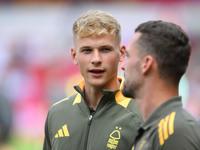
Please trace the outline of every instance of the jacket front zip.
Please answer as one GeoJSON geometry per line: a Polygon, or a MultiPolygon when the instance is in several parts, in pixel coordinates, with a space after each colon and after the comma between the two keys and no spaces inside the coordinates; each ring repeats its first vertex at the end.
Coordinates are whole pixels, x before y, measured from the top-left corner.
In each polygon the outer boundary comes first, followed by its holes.
{"type": "Polygon", "coordinates": [[[85,143],[85,150],[87,150],[88,139],[90,128],[92,121],[92,120],[94,116],[95,112],[90,112],[90,114],[88,120],[88,125],[87,126],[85,140],[86,138],[85,143]]]}
{"type": "Polygon", "coordinates": [[[85,145],[85,149],[83,150],[87,150],[88,140],[90,129],[92,122],[93,119],[96,112],[97,112],[100,105],[104,98],[104,96],[103,96],[98,105],[96,110],[94,110],[90,108],[89,109],[89,105],[88,107],[90,112],[90,114],[88,120],[88,125],[86,131],[86,135],[85,138],[86,136],[85,140],[86,138],[85,145]]]}

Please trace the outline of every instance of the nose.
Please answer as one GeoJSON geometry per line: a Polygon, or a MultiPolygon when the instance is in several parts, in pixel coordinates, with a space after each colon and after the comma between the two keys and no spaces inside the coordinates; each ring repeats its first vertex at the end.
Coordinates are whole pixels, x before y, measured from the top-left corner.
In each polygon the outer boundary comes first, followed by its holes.
{"type": "Polygon", "coordinates": [[[102,62],[101,54],[97,51],[94,51],[93,56],[92,54],[92,59],[91,60],[92,64],[101,64],[102,62]]]}

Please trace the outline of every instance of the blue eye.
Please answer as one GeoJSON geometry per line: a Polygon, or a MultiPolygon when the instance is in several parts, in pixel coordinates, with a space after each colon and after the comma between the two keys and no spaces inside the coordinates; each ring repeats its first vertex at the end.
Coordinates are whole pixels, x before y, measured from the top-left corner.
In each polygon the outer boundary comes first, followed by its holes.
{"type": "Polygon", "coordinates": [[[92,49],[82,49],[81,52],[88,53],[92,51],[92,49]]]}
{"type": "Polygon", "coordinates": [[[102,51],[107,52],[111,51],[111,48],[107,48],[105,47],[101,49],[102,51]]]}

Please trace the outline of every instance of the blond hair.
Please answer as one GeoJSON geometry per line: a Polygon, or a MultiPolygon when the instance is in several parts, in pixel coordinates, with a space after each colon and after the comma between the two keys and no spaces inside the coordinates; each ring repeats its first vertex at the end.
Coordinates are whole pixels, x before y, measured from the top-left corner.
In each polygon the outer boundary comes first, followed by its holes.
{"type": "Polygon", "coordinates": [[[118,41],[120,45],[121,41],[121,27],[118,21],[110,14],[109,13],[98,10],[92,10],[83,14],[74,22],[73,27],[73,35],[74,43],[77,38],[82,38],[94,36],[100,36],[104,34],[113,34],[116,38],[118,41]]]}

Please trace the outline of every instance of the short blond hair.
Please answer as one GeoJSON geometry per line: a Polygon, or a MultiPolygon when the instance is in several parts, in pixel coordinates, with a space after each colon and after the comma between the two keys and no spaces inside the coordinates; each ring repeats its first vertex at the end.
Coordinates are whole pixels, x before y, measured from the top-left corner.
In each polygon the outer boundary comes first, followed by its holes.
{"type": "Polygon", "coordinates": [[[110,14],[109,13],[98,10],[92,10],[83,14],[74,22],[73,27],[73,36],[74,42],[78,37],[81,38],[89,37],[94,36],[100,36],[104,34],[111,34],[115,35],[116,38],[120,45],[121,41],[121,27],[119,23],[115,18],[115,17],[110,14]]]}

